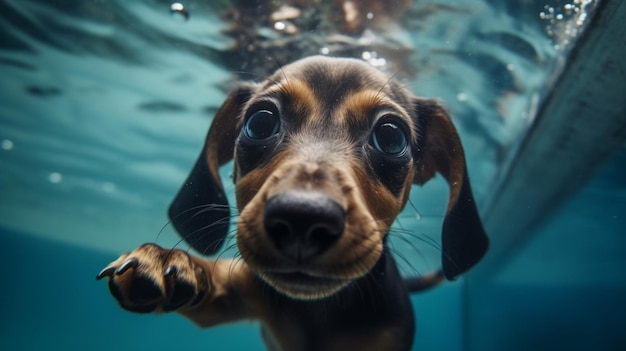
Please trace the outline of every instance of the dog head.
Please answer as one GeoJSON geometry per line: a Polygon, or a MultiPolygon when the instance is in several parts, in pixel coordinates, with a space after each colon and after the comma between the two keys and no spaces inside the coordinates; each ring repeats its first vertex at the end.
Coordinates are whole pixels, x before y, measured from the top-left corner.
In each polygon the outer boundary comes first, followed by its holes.
{"type": "Polygon", "coordinates": [[[424,184],[438,172],[444,176],[451,188],[442,232],[442,265],[445,276],[450,280],[469,269],[485,254],[488,242],[478,215],[468,180],[463,150],[458,136],[445,109],[434,100],[415,97],[384,74],[358,60],[320,57],[311,57],[284,67],[260,84],[244,84],[231,94],[217,113],[208,134],[204,148],[189,177],[170,207],[170,216],[176,228],[191,245],[200,252],[215,253],[225,240],[231,215],[217,169],[233,158],[237,205],[240,212],[237,231],[237,244],[244,260],[258,276],[281,293],[296,299],[314,299],[331,295],[354,280],[368,273],[381,256],[388,231],[407,201],[412,184],[424,184]]]}

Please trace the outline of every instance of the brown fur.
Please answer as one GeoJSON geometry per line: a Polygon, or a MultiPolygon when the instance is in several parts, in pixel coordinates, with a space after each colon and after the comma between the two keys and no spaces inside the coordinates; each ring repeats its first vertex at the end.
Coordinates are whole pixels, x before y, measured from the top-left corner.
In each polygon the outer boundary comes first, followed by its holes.
{"type": "MultiPolygon", "coordinates": [[[[208,135],[205,148],[190,177],[173,203],[170,213],[174,224],[185,238],[201,252],[208,249],[193,240],[193,236],[224,239],[212,231],[214,224],[198,220],[202,206],[184,220],[197,223],[199,229],[190,229],[180,216],[205,203],[225,201],[217,168],[234,158],[237,207],[240,211],[236,239],[242,260],[204,260],[177,250],[166,250],[150,243],[120,257],[101,272],[99,279],[108,275],[110,290],[124,308],[138,312],[175,310],[203,327],[244,319],[256,319],[262,322],[266,342],[271,350],[409,350],[413,335],[413,318],[408,297],[412,285],[403,283],[386,247],[386,238],[393,222],[406,203],[413,183],[422,184],[440,171],[448,181],[451,188],[443,235],[443,273],[452,279],[474,265],[486,250],[487,240],[479,220],[468,183],[461,144],[446,111],[434,100],[416,98],[380,72],[356,60],[315,57],[299,61],[283,68],[261,84],[244,85],[230,96],[217,114],[208,135]],[[275,207],[276,199],[286,199],[302,206],[311,206],[311,218],[330,219],[341,218],[340,233],[335,233],[332,224],[303,221],[315,229],[287,244],[297,246],[297,258],[281,245],[278,229],[292,229],[289,215],[279,218],[277,230],[268,217],[275,207]],[[372,144],[373,130],[388,118],[406,135],[407,151],[397,155],[387,155],[372,144]],[[241,128],[255,111],[271,109],[281,119],[279,132],[262,140],[248,140],[241,128]],[[203,183],[209,184],[211,191],[202,190],[203,183]],[[336,301],[344,301],[348,306],[340,307],[336,301]],[[310,330],[311,323],[321,329],[310,330]]],[[[435,285],[441,279],[428,277],[427,286],[435,285]]],[[[280,211],[292,211],[288,204],[280,211]]],[[[303,215],[295,208],[293,216],[303,215]]],[[[302,233],[288,232],[290,237],[302,233]]]]}

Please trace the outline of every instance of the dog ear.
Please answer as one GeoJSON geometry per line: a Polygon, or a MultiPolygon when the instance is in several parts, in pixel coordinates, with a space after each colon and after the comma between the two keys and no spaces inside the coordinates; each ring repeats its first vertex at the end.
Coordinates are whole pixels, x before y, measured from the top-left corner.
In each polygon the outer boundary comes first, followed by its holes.
{"type": "Polygon", "coordinates": [[[168,213],[170,219],[176,229],[186,242],[199,252],[205,254],[214,254],[221,248],[228,233],[230,221],[230,209],[219,174],[219,167],[233,159],[234,146],[241,124],[241,118],[243,107],[254,91],[255,85],[247,84],[241,86],[230,94],[215,116],[206,138],[202,151],[184,184],[170,205],[168,213]]]}
{"type": "Polygon", "coordinates": [[[462,144],[454,126],[446,110],[438,101],[431,99],[415,98],[414,102],[417,115],[416,123],[418,132],[417,146],[414,150],[414,157],[417,163],[417,171],[415,177],[415,183],[422,185],[434,176],[436,171],[442,174],[449,184],[450,190],[448,203],[442,231],[442,266],[446,278],[453,279],[471,268],[483,257],[489,245],[489,240],[484,230],[478,213],[469,182],[462,144]]]}

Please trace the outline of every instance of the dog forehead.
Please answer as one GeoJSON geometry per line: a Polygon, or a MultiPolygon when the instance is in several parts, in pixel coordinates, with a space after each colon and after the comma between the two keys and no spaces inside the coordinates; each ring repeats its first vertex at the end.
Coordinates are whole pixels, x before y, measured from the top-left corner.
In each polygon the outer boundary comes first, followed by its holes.
{"type": "Polygon", "coordinates": [[[375,112],[381,110],[395,111],[407,118],[406,124],[410,124],[411,94],[394,82],[388,76],[360,60],[343,58],[330,58],[317,56],[301,60],[286,66],[279,70],[264,83],[257,97],[270,96],[275,98],[290,109],[289,119],[312,122],[321,122],[328,126],[332,125],[351,126],[358,129],[369,128],[376,116],[375,112]]]}
{"type": "Polygon", "coordinates": [[[306,81],[314,93],[319,97],[325,97],[325,100],[334,100],[344,95],[356,90],[373,89],[380,90],[392,81],[383,73],[362,61],[356,59],[344,58],[331,58],[319,56],[315,56],[300,60],[284,67],[274,74],[274,80],[288,81],[292,79],[306,81]]]}

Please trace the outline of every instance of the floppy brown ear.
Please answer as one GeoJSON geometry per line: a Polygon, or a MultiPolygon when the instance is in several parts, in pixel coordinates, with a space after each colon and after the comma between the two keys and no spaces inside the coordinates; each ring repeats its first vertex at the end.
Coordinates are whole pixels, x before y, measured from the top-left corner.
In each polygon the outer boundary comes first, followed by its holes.
{"type": "Polygon", "coordinates": [[[417,163],[417,170],[414,183],[423,184],[433,177],[436,171],[442,174],[449,184],[450,190],[448,203],[442,231],[442,266],[446,278],[452,279],[465,272],[473,266],[483,257],[489,245],[489,241],[481,222],[472,193],[468,177],[464,154],[460,139],[444,107],[435,100],[419,98],[414,99],[417,114],[418,146],[413,153],[417,163]]]}
{"type": "Polygon", "coordinates": [[[200,154],[186,181],[169,207],[168,215],[179,234],[196,250],[205,254],[214,254],[221,248],[228,233],[230,221],[230,210],[219,174],[219,167],[232,159],[234,150],[234,145],[240,129],[242,109],[254,90],[254,86],[250,84],[241,86],[230,94],[215,116],[200,154]]]}

